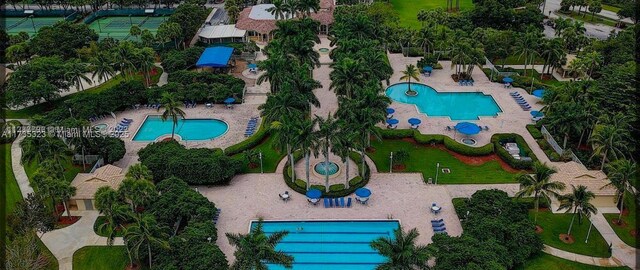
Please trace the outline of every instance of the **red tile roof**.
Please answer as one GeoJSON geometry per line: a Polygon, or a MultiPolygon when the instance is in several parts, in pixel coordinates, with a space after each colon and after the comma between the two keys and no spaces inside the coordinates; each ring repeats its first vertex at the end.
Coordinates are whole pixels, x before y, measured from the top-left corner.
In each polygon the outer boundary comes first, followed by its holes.
{"type": "MultiPolygon", "coordinates": [[[[250,18],[249,15],[251,13],[252,7],[247,7],[240,12],[238,19],[236,23],[236,27],[243,30],[254,31],[261,34],[268,34],[277,28],[276,25],[276,20],[258,20],[250,18]]],[[[334,21],[333,12],[335,8],[333,0],[321,0],[320,4],[321,8],[317,13],[311,13],[311,18],[319,22],[323,25],[331,25],[334,21]]]]}

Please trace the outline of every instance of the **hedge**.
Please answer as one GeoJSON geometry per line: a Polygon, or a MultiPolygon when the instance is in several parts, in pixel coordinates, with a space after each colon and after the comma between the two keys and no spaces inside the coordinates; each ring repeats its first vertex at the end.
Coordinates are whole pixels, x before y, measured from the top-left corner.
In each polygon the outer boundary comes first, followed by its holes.
{"type": "Polygon", "coordinates": [[[543,138],[543,136],[541,132],[537,126],[533,124],[529,124],[531,125],[526,125],[526,127],[527,129],[534,139],[539,139],[543,138]]]}
{"type": "Polygon", "coordinates": [[[504,160],[508,164],[512,167],[518,169],[531,169],[533,163],[539,161],[535,155],[526,142],[520,135],[511,133],[506,134],[494,134],[491,138],[491,142],[493,143],[496,150],[496,154],[504,160]],[[513,142],[517,143],[521,151],[520,157],[529,157],[533,160],[529,161],[526,161],[512,157],[508,152],[502,145],[509,142],[513,142]]]}
{"type": "Polygon", "coordinates": [[[224,151],[224,153],[229,156],[235,155],[244,151],[255,147],[262,143],[265,138],[270,134],[270,128],[265,122],[264,117],[261,123],[259,130],[253,135],[247,139],[236,144],[228,147],[224,151]]]}
{"type": "Polygon", "coordinates": [[[449,137],[444,137],[444,143],[445,147],[450,150],[457,153],[469,156],[483,156],[491,154],[494,152],[494,145],[490,143],[480,147],[473,147],[465,145],[454,140],[449,137]]]}

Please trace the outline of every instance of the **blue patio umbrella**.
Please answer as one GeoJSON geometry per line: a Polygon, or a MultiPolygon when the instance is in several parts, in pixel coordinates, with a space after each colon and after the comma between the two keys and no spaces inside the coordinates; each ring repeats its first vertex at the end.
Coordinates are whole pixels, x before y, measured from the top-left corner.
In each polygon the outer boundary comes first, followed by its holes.
{"type": "Polygon", "coordinates": [[[254,69],[257,68],[257,64],[248,64],[248,66],[246,66],[250,69],[254,69]]]}
{"type": "Polygon", "coordinates": [[[461,133],[467,135],[473,135],[478,134],[481,130],[481,128],[477,125],[473,123],[467,122],[459,122],[455,127],[456,130],[461,133]]]}
{"type": "Polygon", "coordinates": [[[369,189],[365,188],[357,188],[355,192],[356,196],[361,197],[369,197],[371,195],[371,191],[369,189]]]}
{"type": "Polygon", "coordinates": [[[534,110],[535,111],[531,111],[530,113],[532,117],[544,117],[544,113],[540,111],[534,110]]]}
{"type": "Polygon", "coordinates": [[[394,125],[398,124],[399,122],[399,120],[397,119],[390,119],[386,120],[387,124],[394,125]]]}
{"type": "Polygon", "coordinates": [[[504,79],[503,77],[503,82],[506,83],[512,83],[514,80],[513,79],[509,77],[505,77],[504,79]]]}
{"type": "Polygon", "coordinates": [[[433,69],[433,67],[431,66],[424,66],[423,69],[423,71],[427,72],[431,72],[433,69]]]}
{"type": "Polygon", "coordinates": [[[225,98],[224,103],[229,104],[230,104],[235,102],[235,98],[230,97],[226,99],[225,98]]]}
{"type": "Polygon", "coordinates": [[[421,120],[416,118],[410,118],[409,120],[408,118],[408,123],[412,125],[417,125],[421,123],[421,120]]]}
{"type": "Polygon", "coordinates": [[[310,189],[306,192],[306,196],[310,199],[317,199],[321,197],[321,191],[317,189],[310,189]]]}
{"type": "Polygon", "coordinates": [[[396,111],[392,108],[386,108],[387,115],[388,114],[392,114],[396,111]]]}
{"type": "Polygon", "coordinates": [[[532,90],[532,95],[536,96],[534,97],[542,98],[544,96],[545,90],[543,89],[537,89],[533,91],[532,90]]]}

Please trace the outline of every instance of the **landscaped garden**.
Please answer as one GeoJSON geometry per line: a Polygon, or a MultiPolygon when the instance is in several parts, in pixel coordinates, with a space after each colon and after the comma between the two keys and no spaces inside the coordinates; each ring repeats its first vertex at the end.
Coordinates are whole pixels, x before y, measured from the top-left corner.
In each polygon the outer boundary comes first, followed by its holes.
{"type": "Polygon", "coordinates": [[[604,214],[605,217],[615,232],[622,241],[631,246],[636,248],[640,248],[640,244],[638,240],[637,229],[637,212],[638,206],[633,199],[634,198],[631,193],[627,192],[627,196],[625,198],[625,211],[623,211],[621,218],[622,222],[617,221],[621,215],[612,213],[604,214]]]}
{"type": "MultiPolygon", "coordinates": [[[[438,8],[446,10],[448,0],[427,0],[429,1],[421,0],[390,0],[394,10],[399,15],[400,23],[403,26],[419,29],[421,25],[420,21],[418,19],[418,14],[420,10],[432,10],[438,8]]],[[[460,0],[451,2],[455,9],[457,2],[461,11],[472,9],[474,5],[471,0],[460,0]]]]}
{"type": "Polygon", "coordinates": [[[128,263],[128,260],[126,250],[124,246],[86,246],[77,250],[73,255],[73,270],[108,270],[125,269],[128,263]]]}
{"type": "Polygon", "coordinates": [[[603,267],[584,264],[560,258],[550,255],[543,253],[539,254],[528,260],[521,266],[514,269],[517,270],[631,270],[627,267],[603,267]]]}
{"type": "Polygon", "coordinates": [[[4,176],[5,181],[5,185],[0,188],[1,193],[6,195],[5,203],[5,216],[6,216],[13,212],[14,207],[16,203],[22,200],[21,192],[16,180],[12,169],[11,152],[11,144],[7,143],[8,144],[2,144],[0,150],[0,164],[2,164],[6,170],[4,176]]]}

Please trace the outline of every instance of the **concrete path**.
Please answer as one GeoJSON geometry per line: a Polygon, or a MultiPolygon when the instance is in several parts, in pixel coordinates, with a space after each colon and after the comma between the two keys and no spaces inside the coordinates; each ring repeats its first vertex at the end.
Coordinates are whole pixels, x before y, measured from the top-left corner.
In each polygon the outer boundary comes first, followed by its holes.
{"type": "Polygon", "coordinates": [[[26,137],[20,136],[16,138],[12,144],[11,149],[12,169],[17,182],[21,192],[23,198],[27,198],[27,194],[35,192],[31,186],[27,175],[25,170],[21,163],[22,155],[22,150],[20,146],[20,142],[26,137]]]}
{"type": "Polygon", "coordinates": [[[637,255],[638,250],[635,248],[630,246],[625,243],[619,238],[600,210],[597,214],[592,216],[590,220],[595,228],[600,232],[603,237],[608,243],[612,244],[612,258],[621,262],[625,265],[635,270],[637,266],[637,255]]]}
{"type": "Polygon", "coordinates": [[[606,267],[623,266],[618,260],[613,257],[607,258],[594,257],[577,254],[558,249],[544,244],[543,252],[554,256],[568,260],[590,265],[601,266],[606,267]]]}
{"type": "Polygon", "coordinates": [[[157,86],[162,86],[167,84],[168,82],[168,72],[165,71],[161,64],[162,63],[154,63],[155,66],[162,69],[163,71],[163,73],[161,74],[157,83],[157,86]]]}

